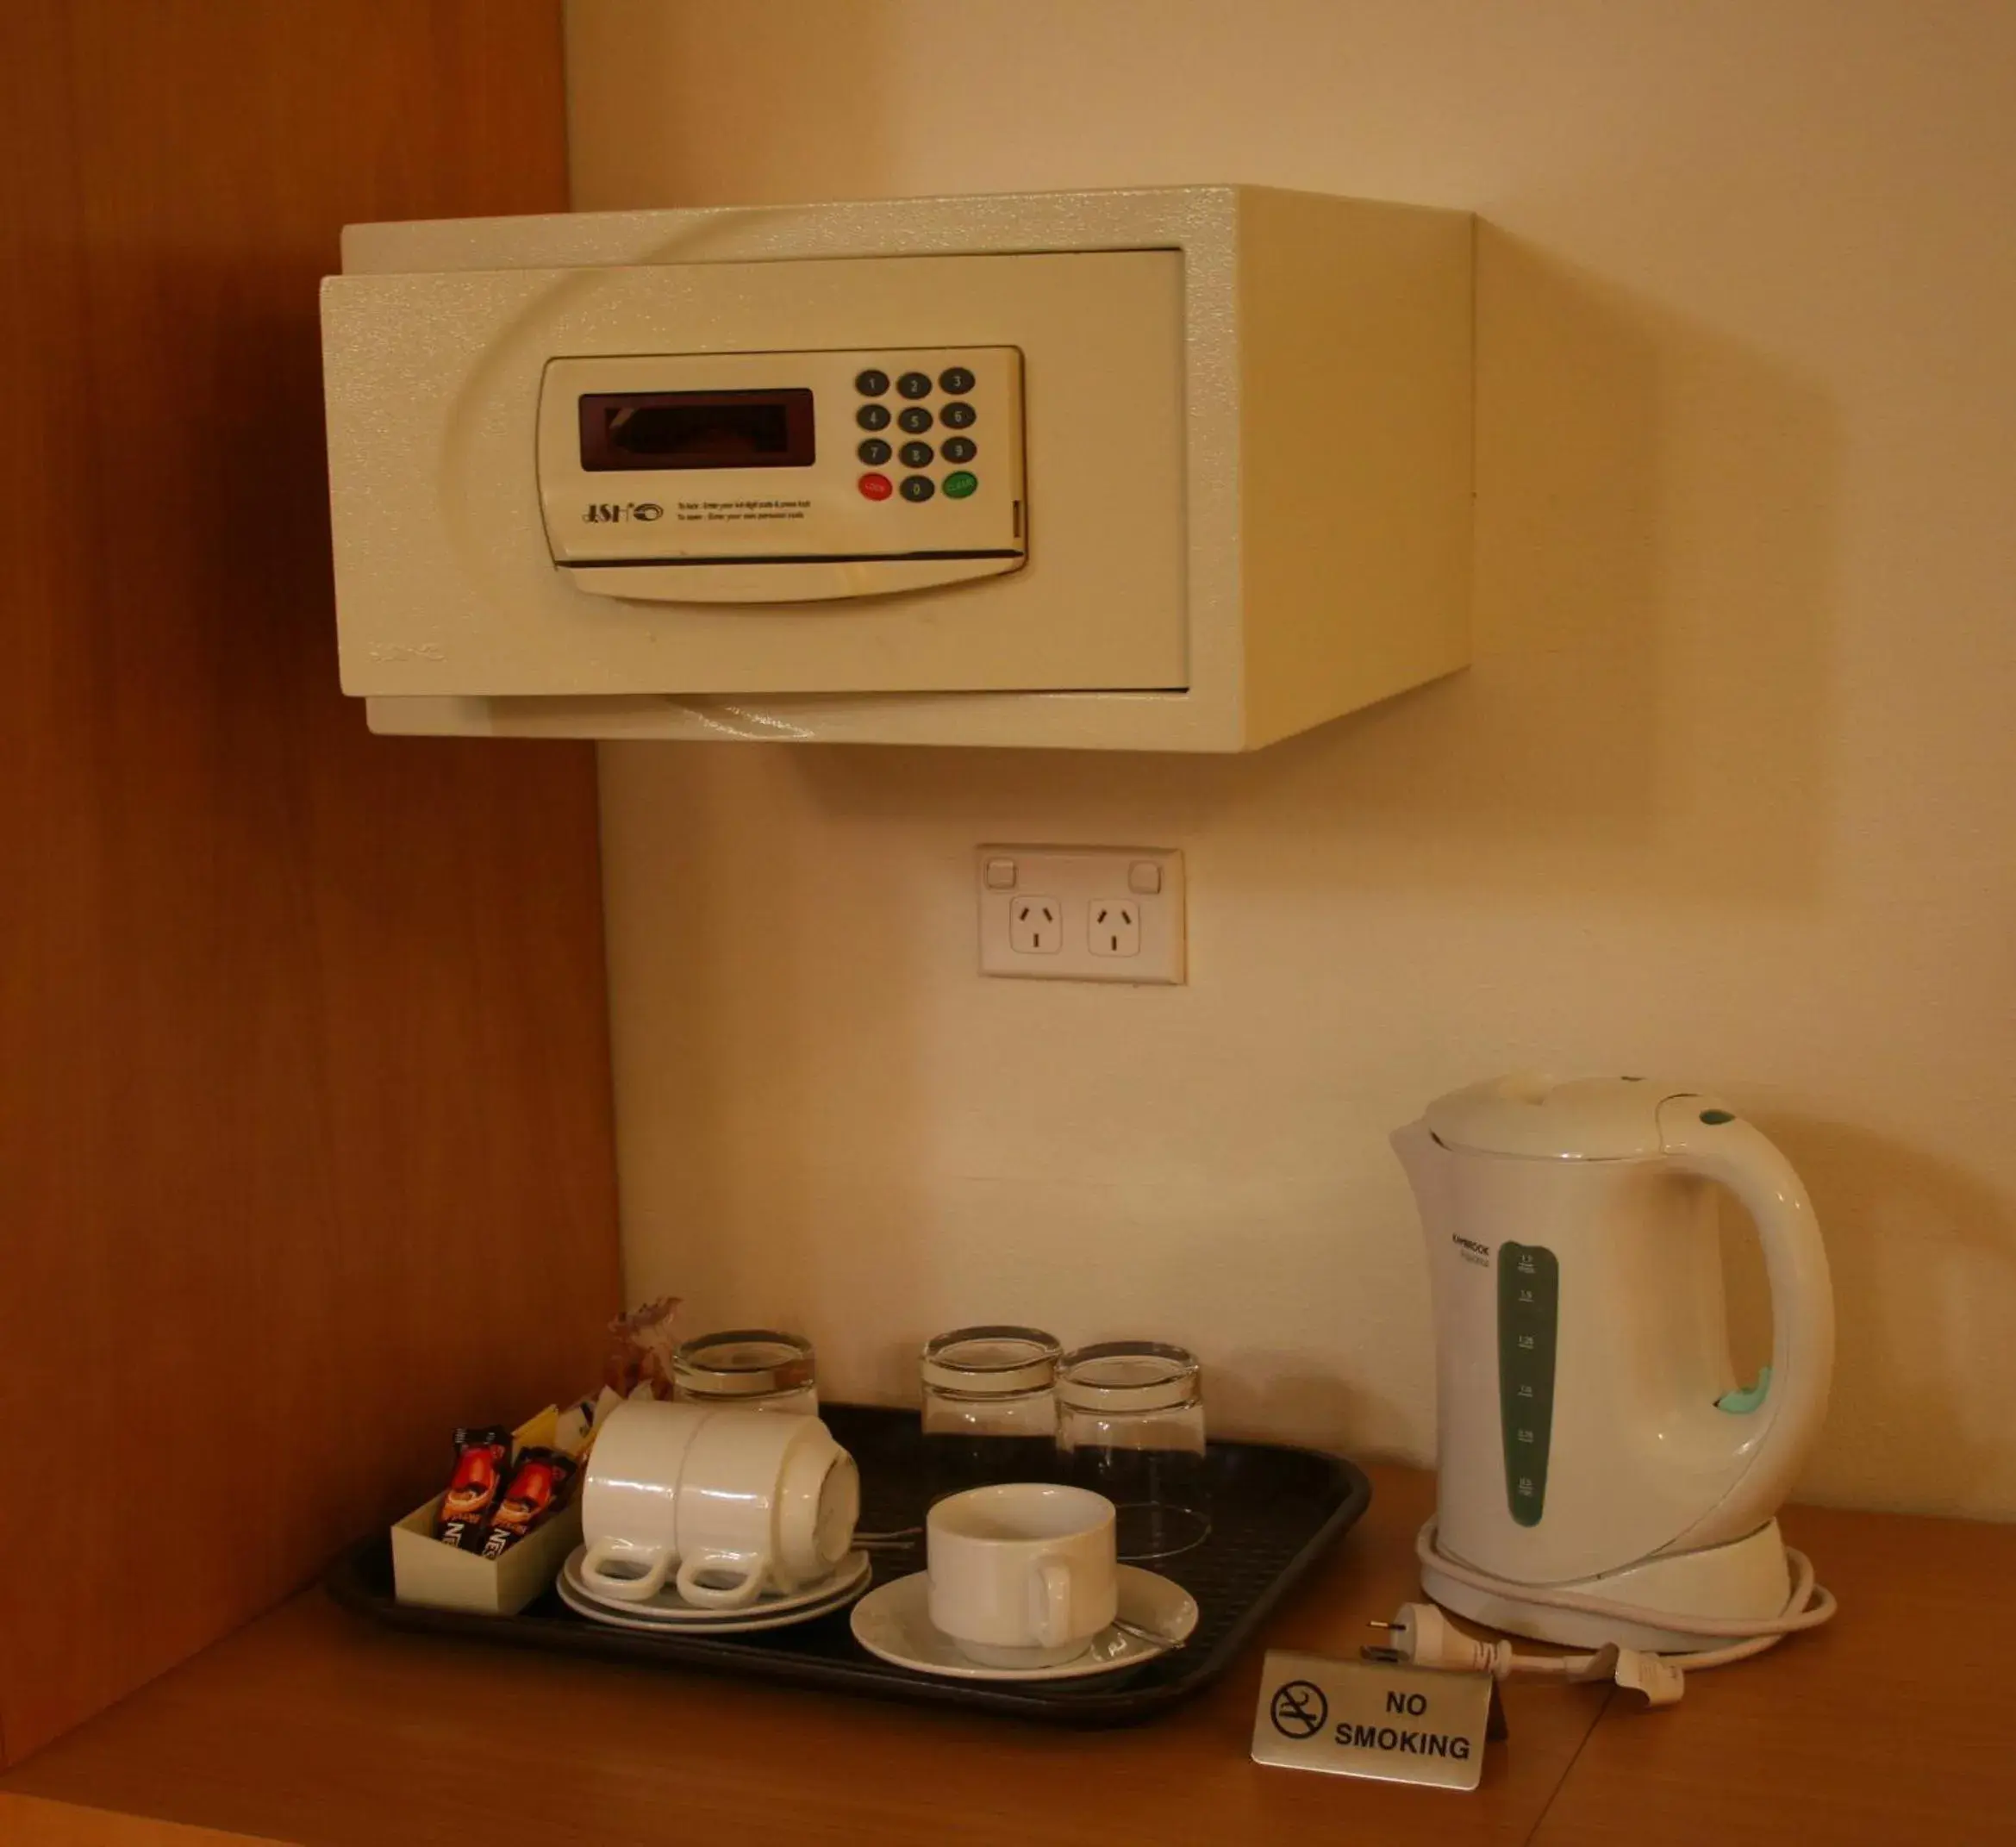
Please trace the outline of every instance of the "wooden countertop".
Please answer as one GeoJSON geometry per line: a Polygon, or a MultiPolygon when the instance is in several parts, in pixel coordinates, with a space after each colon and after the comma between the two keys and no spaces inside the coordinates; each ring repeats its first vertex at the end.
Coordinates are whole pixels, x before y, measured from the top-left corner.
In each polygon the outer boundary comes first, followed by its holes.
{"type": "MultiPolygon", "coordinates": [[[[0,1777],[0,1838],[26,1847],[214,1847],[221,1835],[309,1844],[370,1840],[375,1847],[492,1839],[596,1847],[629,1842],[746,1840],[971,1847],[1201,1847],[1337,1838],[1402,1843],[1777,1842],[1795,1828],[1817,1844],[2016,1840],[2016,1760],[2004,1738],[2016,1707],[2002,1664],[2016,1658],[2016,1528],[1796,1507],[1784,1523],[1843,1601],[1837,1623],[1747,1664],[1695,1677],[1679,1708],[1636,1713],[1605,1688],[1514,1682],[1505,1691],[1510,1742],[1489,1747],[1482,1788],[1470,1796],[1261,1769],[1247,1755],[1261,1663],[1258,1649],[1199,1700],[1136,1730],[1084,1733],[669,1671],[571,1660],[378,1631],[309,1591],[0,1777]]],[[[1267,1644],[1346,1654],[1414,1588],[1410,1538],[1432,1500],[1429,1477],[1376,1468],[1373,1510],[1270,1626],[1267,1644]]]]}

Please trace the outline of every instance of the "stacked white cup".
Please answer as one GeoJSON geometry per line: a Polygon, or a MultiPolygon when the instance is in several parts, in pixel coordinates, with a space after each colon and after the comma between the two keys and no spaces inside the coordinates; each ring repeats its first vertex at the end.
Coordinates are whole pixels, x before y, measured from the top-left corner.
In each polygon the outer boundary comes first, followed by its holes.
{"type": "Polygon", "coordinates": [[[639,1399],[612,1411],[594,1444],[583,1489],[584,1552],[578,1569],[584,1587],[599,1598],[636,1603],[656,1597],[671,1580],[681,1598],[696,1606],[731,1610],[752,1605],[767,1591],[789,1593],[831,1576],[851,1549],[859,1507],[859,1479],[854,1461],[816,1418],[639,1399]]]}

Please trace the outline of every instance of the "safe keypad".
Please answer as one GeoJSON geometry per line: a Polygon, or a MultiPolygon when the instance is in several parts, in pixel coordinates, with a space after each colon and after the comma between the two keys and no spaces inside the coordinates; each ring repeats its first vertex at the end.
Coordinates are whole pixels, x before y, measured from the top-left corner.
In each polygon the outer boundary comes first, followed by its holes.
{"type": "MultiPolygon", "coordinates": [[[[923,371],[906,371],[895,379],[895,391],[908,402],[894,420],[903,432],[918,436],[938,424],[963,433],[977,421],[977,413],[965,396],[976,388],[976,375],[965,366],[945,367],[935,381],[923,371]],[[921,401],[931,398],[935,390],[945,395],[935,411],[921,401]]],[[[914,440],[903,444],[896,457],[908,471],[896,490],[905,502],[922,505],[942,490],[947,499],[963,500],[974,495],[981,486],[980,477],[966,465],[975,460],[979,448],[974,438],[962,434],[946,440],[935,454],[931,444],[914,440]],[[923,471],[936,460],[958,465],[939,482],[923,471]]],[[[857,375],[854,385],[864,402],[857,412],[857,422],[865,430],[886,429],[892,419],[889,408],[875,401],[888,392],[891,383],[887,372],[870,367],[857,375]]],[[[859,459],[874,470],[891,459],[889,443],[872,437],[858,445],[859,459]]],[[[890,484],[884,475],[871,472],[862,475],[858,484],[864,496],[875,502],[890,498],[890,484]]]]}

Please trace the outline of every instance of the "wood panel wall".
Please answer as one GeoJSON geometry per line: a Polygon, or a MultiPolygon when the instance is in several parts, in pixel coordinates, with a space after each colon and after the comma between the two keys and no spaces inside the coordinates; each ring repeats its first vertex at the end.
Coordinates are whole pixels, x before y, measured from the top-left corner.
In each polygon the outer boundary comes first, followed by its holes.
{"type": "Polygon", "coordinates": [[[337,690],[321,445],[315,291],[346,221],[564,209],[564,114],[558,0],[5,0],[0,10],[0,1725],[13,1760],[300,1585],[343,1541],[417,1500],[444,1472],[456,1420],[515,1416],[587,1379],[618,1289],[593,760],[588,746],[374,739],[337,690]]]}

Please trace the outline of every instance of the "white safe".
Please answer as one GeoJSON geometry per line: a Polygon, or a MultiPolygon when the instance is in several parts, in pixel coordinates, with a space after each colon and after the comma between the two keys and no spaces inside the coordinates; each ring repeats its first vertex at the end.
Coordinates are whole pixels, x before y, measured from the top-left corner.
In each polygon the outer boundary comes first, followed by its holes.
{"type": "Polygon", "coordinates": [[[351,226],[321,303],[341,679],[381,733],[707,738],[1233,751],[1260,746],[1457,669],[1468,660],[1472,427],[1472,222],[1465,214],[1252,188],[1196,188],[351,226]]]}

